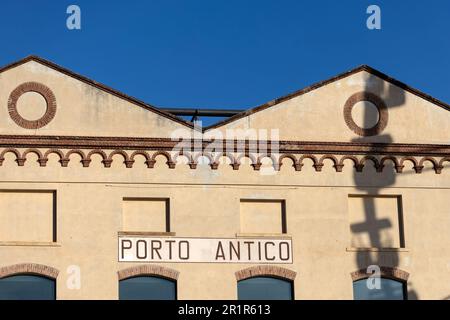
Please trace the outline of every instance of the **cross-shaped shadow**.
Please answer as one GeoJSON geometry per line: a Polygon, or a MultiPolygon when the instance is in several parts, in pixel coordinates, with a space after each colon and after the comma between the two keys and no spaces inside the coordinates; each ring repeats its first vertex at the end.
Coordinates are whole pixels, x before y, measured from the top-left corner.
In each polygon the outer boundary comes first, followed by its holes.
{"type": "MultiPolygon", "coordinates": [[[[399,254],[396,250],[382,251],[388,247],[397,244],[401,247],[404,246],[404,242],[402,230],[403,226],[402,216],[402,212],[399,212],[399,239],[392,239],[389,232],[382,232],[392,227],[392,222],[388,219],[379,219],[377,216],[377,209],[375,205],[374,197],[381,194],[385,188],[395,185],[396,181],[396,175],[394,168],[386,166],[381,173],[374,170],[368,170],[366,167],[372,164],[369,160],[365,165],[364,169],[361,173],[354,170],[354,180],[356,188],[364,194],[371,195],[364,199],[364,222],[352,224],[350,227],[353,234],[368,234],[369,245],[373,250],[358,250],[356,254],[356,261],[359,269],[366,269],[371,265],[395,267],[399,267],[399,254]]],[[[383,100],[388,109],[388,114],[392,109],[404,106],[405,100],[405,92],[401,89],[369,73],[367,77],[364,81],[364,91],[376,95],[383,100]]],[[[351,142],[363,143],[393,143],[393,137],[389,134],[380,133],[379,135],[356,138],[351,142]]],[[[373,126],[374,122],[373,113],[369,112],[365,105],[363,117],[363,128],[369,128],[373,126]]],[[[408,283],[408,293],[406,298],[413,299],[417,299],[417,294],[412,288],[410,283],[408,283]]],[[[376,299],[379,295],[379,290],[372,290],[370,297],[376,299]]],[[[393,288],[381,288],[385,290],[395,289],[393,288]]],[[[389,123],[389,119],[386,130],[389,130],[389,123]]],[[[401,203],[398,209],[401,211],[401,203]]],[[[373,154],[369,150],[368,154],[373,154]]],[[[389,287],[389,283],[384,285],[389,287]]],[[[375,152],[375,144],[373,150],[375,152]]]]}

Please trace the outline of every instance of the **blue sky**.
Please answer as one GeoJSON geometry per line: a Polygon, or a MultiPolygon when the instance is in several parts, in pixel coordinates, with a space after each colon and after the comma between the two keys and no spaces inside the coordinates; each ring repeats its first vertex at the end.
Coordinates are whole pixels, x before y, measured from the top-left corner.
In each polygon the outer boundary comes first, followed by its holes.
{"type": "Polygon", "coordinates": [[[177,1],[173,0],[125,1],[62,1],[42,0],[38,1],[2,0],[1,5],[0,33],[1,37],[0,64],[4,65],[31,54],[35,54],[156,106],[210,108],[250,108],[350,69],[361,64],[367,64],[431,95],[446,102],[450,102],[450,1],[443,0],[415,1],[390,0],[386,1],[345,0],[337,1],[287,1],[203,0],[177,1]],[[66,25],[66,9],[69,4],[79,5],[82,15],[81,30],[67,30],[66,25]],[[372,3],[381,7],[381,30],[366,29],[366,9],[372,3]]]}

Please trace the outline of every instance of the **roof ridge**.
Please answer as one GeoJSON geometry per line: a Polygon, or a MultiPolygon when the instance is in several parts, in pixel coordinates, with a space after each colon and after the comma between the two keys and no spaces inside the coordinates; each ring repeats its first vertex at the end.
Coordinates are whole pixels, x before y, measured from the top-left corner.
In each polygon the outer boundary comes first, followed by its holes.
{"type": "MultiPolygon", "coordinates": [[[[354,68],[324,80],[317,82],[305,87],[257,106],[244,111],[229,118],[206,127],[202,129],[203,132],[220,127],[224,125],[235,121],[244,117],[271,107],[278,104],[317,89],[321,87],[359,72],[365,71],[374,75],[384,80],[424,99],[438,106],[450,111],[450,105],[444,102],[406,84],[366,64],[362,64],[354,68]]],[[[191,128],[196,128],[192,122],[185,120],[136,98],[128,95],[101,83],[82,75],[72,71],[53,62],[36,55],[29,55],[24,58],[4,66],[0,68],[0,73],[30,61],[35,61],[64,74],[121,98],[152,112],[156,113],[162,116],[191,128]]]]}

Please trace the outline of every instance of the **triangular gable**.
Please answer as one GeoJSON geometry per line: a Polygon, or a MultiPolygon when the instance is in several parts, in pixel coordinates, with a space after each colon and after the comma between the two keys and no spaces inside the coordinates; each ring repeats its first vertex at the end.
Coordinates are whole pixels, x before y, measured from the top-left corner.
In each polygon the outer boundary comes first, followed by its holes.
{"type": "Polygon", "coordinates": [[[418,96],[447,110],[450,111],[450,105],[416,89],[411,87],[406,84],[391,77],[367,65],[362,65],[355,68],[337,75],[333,77],[316,83],[296,91],[275,99],[263,104],[247,110],[229,118],[214,124],[205,128],[205,131],[212,129],[218,128],[255,113],[266,109],[288,100],[302,95],[334,82],[345,78],[361,71],[365,71],[407,91],[418,96]]]}
{"type": "Polygon", "coordinates": [[[31,88],[34,84],[38,91],[46,87],[54,95],[57,107],[55,116],[46,126],[36,129],[43,134],[58,135],[92,135],[121,136],[168,136],[170,132],[179,128],[186,128],[190,130],[193,126],[191,123],[120,92],[39,57],[30,56],[19,61],[0,68],[0,102],[4,107],[0,111],[3,120],[0,127],[1,134],[29,134],[26,129],[34,128],[24,128],[20,125],[15,125],[16,120],[11,119],[11,94],[16,90],[17,95],[22,94],[31,88]],[[77,121],[77,124],[70,125],[68,121],[77,121]],[[109,125],[104,121],[112,121],[109,125]],[[36,83],[42,85],[36,87],[36,83]]]}
{"type": "Polygon", "coordinates": [[[394,142],[403,143],[448,143],[448,134],[450,127],[450,106],[443,102],[386,75],[368,66],[364,65],[354,69],[249,110],[206,128],[206,132],[217,130],[224,132],[231,129],[250,130],[265,130],[278,129],[280,140],[301,141],[375,142],[388,143],[394,142]],[[363,96],[372,95],[386,105],[388,117],[384,128],[378,132],[364,136],[348,123],[352,121],[348,108],[345,111],[345,105],[365,100],[363,96]]]}

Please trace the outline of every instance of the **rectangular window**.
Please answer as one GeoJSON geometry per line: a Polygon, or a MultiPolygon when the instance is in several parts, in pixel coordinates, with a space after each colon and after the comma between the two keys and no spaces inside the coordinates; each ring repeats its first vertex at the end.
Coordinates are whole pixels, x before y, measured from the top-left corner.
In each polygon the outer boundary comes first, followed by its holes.
{"type": "Polygon", "coordinates": [[[56,242],[56,191],[24,190],[0,190],[0,241],[15,242],[56,242]]]}
{"type": "Polygon", "coordinates": [[[169,199],[165,198],[123,198],[123,231],[132,232],[170,232],[170,213],[169,199]]]}
{"type": "Polygon", "coordinates": [[[241,233],[269,233],[267,234],[286,233],[287,228],[286,224],[285,201],[283,200],[241,200],[240,205],[240,213],[241,233]]]}
{"type": "Polygon", "coordinates": [[[401,196],[379,195],[375,196],[367,195],[350,195],[348,200],[349,208],[349,217],[351,237],[351,246],[357,248],[404,248],[404,240],[403,225],[401,196]]]}

